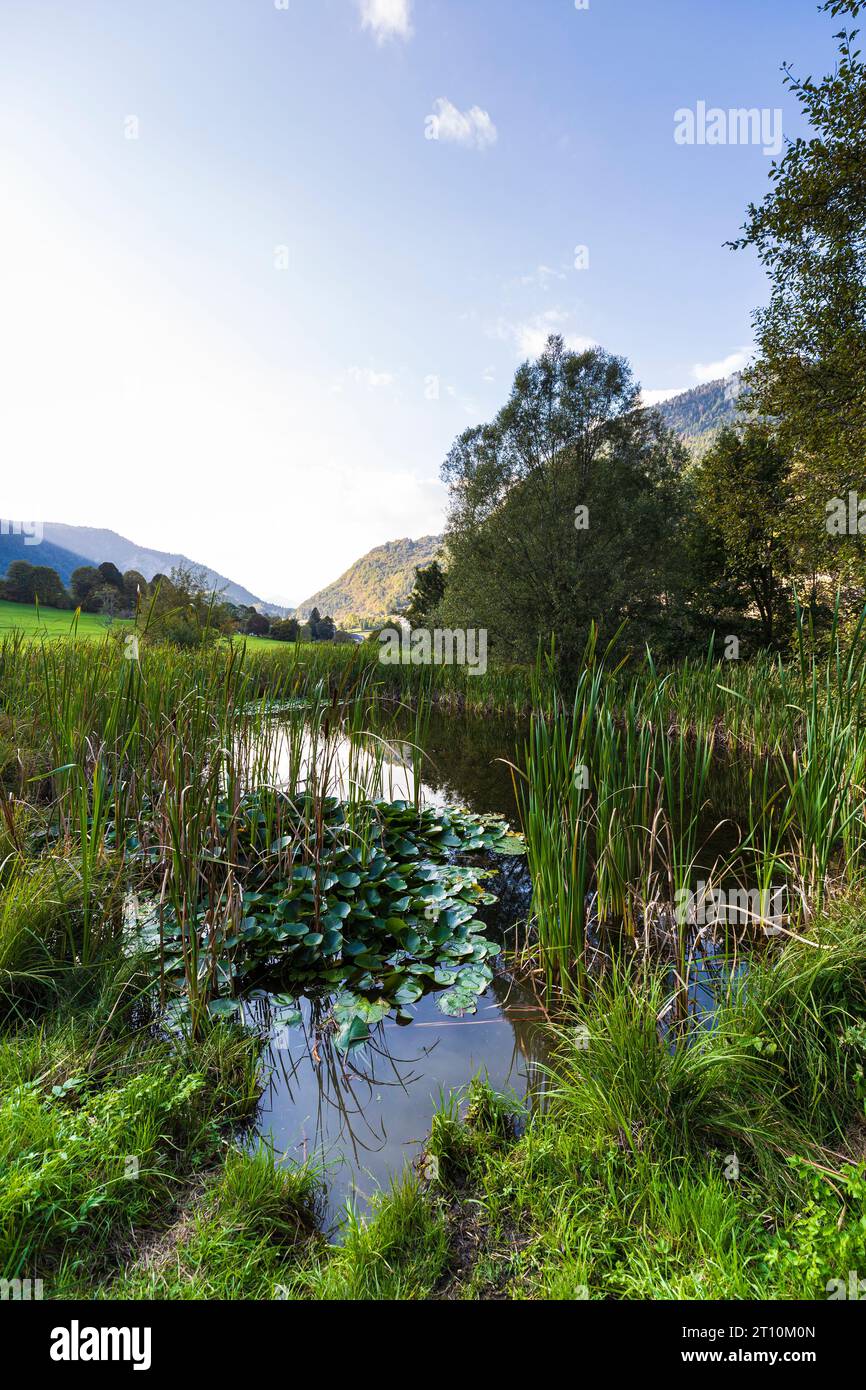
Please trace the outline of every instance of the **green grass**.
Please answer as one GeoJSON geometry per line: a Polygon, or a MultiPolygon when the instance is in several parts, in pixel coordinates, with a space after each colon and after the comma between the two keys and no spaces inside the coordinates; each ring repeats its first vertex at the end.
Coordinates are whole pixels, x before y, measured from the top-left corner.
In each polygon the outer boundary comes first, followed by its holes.
{"type": "Polygon", "coordinates": [[[476,1080],[461,1111],[453,1097],[436,1113],[423,1163],[379,1197],[368,1220],[350,1217],[340,1244],[329,1245],[317,1228],[319,1174],[231,1140],[257,1093],[254,1040],[220,1028],[196,1044],[171,1044],[133,1022],[141,1001],[135,964],[103,966],[84,980],[67,976],[63,1009],[8,1032],[0,1045],[0,1264],[4,1278],[42,1278],[45,1298],[370,1300],[461,1299],[803,1299],[827,1297],[829,1283],[861,1265],[866,1231],[866,1166],[863,1161],[866,1031],[866,906],[853,900],[815,922],[814,946],[792,941],[777,960],[753,967],[751,989],[721,1009],[715,1029],[689,1045],[660,1040],[655,1022],[664,987],[658,978],[622,974],[582,1007],[583,1033],[561,1026],[546,1102],[520,1124],[520,1106],[476,1080]]]}
{"type": "MultiPolygon", "coordinates": [[[[0,635],[21,632],[29,640],[45,637],[69,636],[74,631],[78,637],[86,639],[103,639],[110,630],[107,621],[102,615],[81,613],[76,621],[74,612],[39,606],[38,610],[32,606],[0,599],[0,635]]],[[[113,630],[130,628],[132,624],[129,620],[117,619],[112,624],[113,630]]]]}
{"type": "Polygon", "coordinates": [[[75,1296],[109,1278],[123,1250],[165,1220],[199,1171],[223,1160],[226,1130],[248,1116],[258,1096],[256,1043],[248,1036],[216,1029],[195,1045],[157,1038],[151,1027],[146,977],[132,960],[116,956],[90,971],[77,968],[58,971],[53,1006],[26,1020],[8,1021],[0,1039],[0,1272],[4,1278],[42,1278],[46,1297],[75,1296]]]}
{"type": "Polygon", "coordinates": [[[438,1161],[439,1180],[429,1191],[454,1221],[473,1211],[476,1257],[451,1288],[454,1297],[701,1299],[802,1299],[827,1297],[827,1284],[862,1264],[866,1223],[866,1165],[863,1161],[866,986],[866,913],[862,903],[848,905],[816,926],[817,947],[791,943],[777,964],[755,967],[751,993],[721,1010],[715,1030],[690,1046],[668,1047],[658,1039],[654,990],[649,982],[622,980],[585,1007],[587,1033],[576,1047],[573,1032],[563,1031],[547,1105],[532,1116],[522,1137],[509,1137],[501,1103],[479,1086],[468,1124],[456,1121],[453,1106],[435,1118],[429,1151],[438,1161]]]}

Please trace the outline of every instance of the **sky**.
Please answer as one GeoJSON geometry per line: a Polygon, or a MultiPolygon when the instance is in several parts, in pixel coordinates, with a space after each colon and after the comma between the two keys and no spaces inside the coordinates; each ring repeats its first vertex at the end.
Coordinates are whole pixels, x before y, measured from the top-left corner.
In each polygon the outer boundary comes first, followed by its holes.
{"type": "Polygon", "coordinates": [[[516,367],[557,331],[576,347],[594,343],[628,358],[649,402],[741,368],[751,351],[751,312],[767,298],[765,276],[751,253],[729,251],[750,202],[765,196],[776,137],[803,133],[798,107],[782,85],[781,62],[818,74],[833,68],[835,23],[810,0],[276,0],[5,0],[0,3],[0,516],[109,527],[146,546],[187,553],[273,602],[299,603],[377,543],[441,531],[448,501],[439,470],[454,438],[504,405],[516,367]],[[758,143],[717,122],[712,111],[761,110],[766,133],[758,143]]]}

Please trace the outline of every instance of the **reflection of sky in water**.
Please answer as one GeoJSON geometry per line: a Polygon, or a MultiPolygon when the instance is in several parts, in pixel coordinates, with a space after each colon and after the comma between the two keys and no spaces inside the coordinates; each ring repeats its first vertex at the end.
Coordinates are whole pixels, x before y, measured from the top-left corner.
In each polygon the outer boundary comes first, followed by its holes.
{"type": "Polygon", "coordinates": [[[280,1028],[277,1013],[270,1017],[268,1004],[250,1005],[250,1016],[269,1028],[271,1037],[265,1060],[272,1074],[259,1109],[258,1131],[288,1160],[310,1160],[325,1167],[328,1214],[338,1220],[348,1198],[363,1209],[371,1195],[416,1158],[429,1133],[432,1115],[442,1096],[467,1085],[476,1074],[486,1075],[494,1088],[528,1100],[541,1084],[538,1022],[541,1016],[529,995],[499,980],[479,1001],[477,1015],[461,1019],[446,1018],[437,1008],[435,995],[426,996],[414,1006],[414,1022],[404,1027],[389,1019],[374,1030],[372,1043],[343,1056],[317,1032],[310,1001],[302,1001],[303,1023],[293,1028],[280,1028]]]}
{"type": "MultiPolygon", "coordinates": [[[[377,799],[414,801],[416,779],[411,745],[397,737],[367,735],[360,737],[332,736],[326,741],[306,731],[302,741],[295,740],[287,730],[281,730],[272,741],[270,761],[276,785],[286,787],[294,784],[314,784],[323,792],[347,801],[352,793],[377,799]]],[[[422,805],[443,805],[443,799],[430,787],[423,787],[422,805]]]]}
{"type": "Polygon", "coordinates": [[[327,741],[307,729],[301,738],[286,725],[273,727],[268,740],[268,762],[274,784],[286,787],[297,781],[320,782],[327,767],[325,791],[346,800],[352,791],[357,795],[413,801],[417,775],[421,781],[421,804],[427,806],[459,805],[478,812],[503,814],[513,825],[518,819],[510,771],[503,760],[513,760],[524,735],[519,726],[501,719],[481,720],[435,713],[428,718],[422,754],[414,744],[414,727],[412,715],[399,709],[381,717],[380,729],[350,739],[333,732],[327,741]]]}

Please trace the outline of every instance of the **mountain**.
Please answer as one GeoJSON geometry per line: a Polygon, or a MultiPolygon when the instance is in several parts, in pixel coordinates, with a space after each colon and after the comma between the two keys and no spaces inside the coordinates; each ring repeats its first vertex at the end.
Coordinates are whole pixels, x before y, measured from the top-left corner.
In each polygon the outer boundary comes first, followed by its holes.
{"type": "Polygon", "coordinates": [[[669,427],[679,433],[694,455],[699,456],[706,452],[721,428],[732,423],[737,415],[737,398],[740,392],[740,375],[736,374],[728,378],[714,380],[673,397],[656,407],[669,427]]]}
{"type": "Polygon", "coordinates": [[[23,535],[11,534],[11,523],[0,520],[0,577],[5,576],[12,562],[22,560],[34,566],[43,566],[55,570],[64,584],[68,586],[71,575],[76,568],[89,563],[84,556],[46,540],[38,544],[28,544],[23,535]]]}
{"type": "MultiPolygon", "coordinates": [[[[149,581],[158,573],[169,575],[173,568],[181,566],[204,570],[207,580],[227,601],[254,607],[260,611],[275,616],[287,616],[288,609],[266,603],[241,585],[184,555],[164,552],[140,546],[111,530],[46,522],[44,526],[45,541],[41,547],[29,547],[30,554],[45,552],[47,543],[76,555],[76,565],[113,562],[120,571],[136,570],[149,581]]],[[[32,563],[51,563],[41,559],[32,563]]]]}
{"type": "Polygon", "coordinates": [[[405,605],[414,586],[416,567],[426,566],[436,557],[442,542],[442,536],[431,535],[415,540],[406,538],[390,542],[373,549],[356,562],[335,582],[313,595],[297,607],[296,614],[303,619],[308,618],[313,608],[317,608],[323,617],[329,615],[341,626],[354,626],[364,622],[382,622],[405,605]]]}

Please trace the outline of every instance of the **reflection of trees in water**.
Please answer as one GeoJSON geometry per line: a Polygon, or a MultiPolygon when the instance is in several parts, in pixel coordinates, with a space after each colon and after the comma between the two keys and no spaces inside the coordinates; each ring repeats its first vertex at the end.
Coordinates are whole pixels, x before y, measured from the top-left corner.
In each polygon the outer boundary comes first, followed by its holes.
{"type": "Polygon", "coordinates": [[[525,1101],[530,1110],[543,1104],[546,1088],[546,1069],[551,1062],[550,1033],[545,1029],[546,1015],[530,986],[504,976],[496,976],[491,984],[490,991],[497,1003],[503,1017],[510,1024],[514,1039],[510,1071],[512,1075],[524,1073],[526,1078],[525,1101]]]}
{"type": "MultiPolygon", "coordinates": [[[[325,1161],[336,1155],[349,1160],[356,1170],[363,1168],[365,1157],[382,1151],[389,1143],[388,1118],[375,1101],[381,1091],[401,1091],[408,1097],[410,1087],[425,1079],[436,1088],[436,1055],[443,1029],[466,1028],[478,1029],[504,1023],[511,1029],[511,1058],[502,1048],[501,1026],[488,1064],[508,1073],[517,1096],[533,1107],[541,1098],[547,1054],[542,1027],[544,1013],[527,987],[498,977],[479,1002],[479,1016],[467,1019],[425,1020],[399,1028],[387,1021],[372,1028],[370,1041],[346,1054],[337,1051],[333,1029],[328,1026],[329,1000],[302,1001],[302,1022],[281,1030],[278,1008],[266,997],[252,1001],[248,1007],[250,1020],[269,1040],[270,1081],[263,1100],[271,1109],[276,1095],[296,1108],[302,1127],[307,1119],[302,1113],[313,1083],[316,1097],[311,1132],[302,1139],[303,1158],[317,1155],[325,1161]],[[483,1013],[495,1001],[495,1016],[484,1018],[483,1013]],[[434,1035],[429,1043],[424,1040],[428,1031],[434,1035]]],[[[400,1135],[400,1143],[422,1140],[425,1135],[400,1135]]]]}
{"type": "MultiPolygon", "coordinates": [[[[503,814],[512,824],[516,824],[517,812],[510,772],[500,759],[514,761],[517,749],[524,739],[524,727],[515,721],[489,717],[483,719],[432,712],[424,741],[425,755],[421,764],[422,781],[447,803],[467,806],[477,812],[503,814]]],[[[394,730],[406,740],[413,737],[412,715],[398,710],[393,717],[394,730]]]]}
{"type": "Polygon", "coordinates": [[[304,1159],[314,1150],[327,1159],[329,1148],[344,1152],[347,1145],[356,1166],[361,1165],[363,1155],[380,1151],[388,1141],[384,1120],[373,1109],[374,1094],[394,1087],[408,1094],[408,1087],[425,1075],[425,1062],[435,1047],[407,1048],[408,1056],[397,1055],[389,1046],[382,1023],[372,1029],[370,1042],[346,1054],[336,1050],[334,1030],[326,1025],[332,1004],[327,1000],[302,1001],[302,1023],[281,1031],[269,998],[255,1001],[255,1023],[270,1038],[269,1060],[271,1075],[268,1091],[271,1097],[278,1091],[293,1105],[300,1104],[306,1081],[313,1077],[316,1084],[316,1108],[312,1137],[304,1139],[304,1159]]]}

